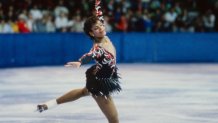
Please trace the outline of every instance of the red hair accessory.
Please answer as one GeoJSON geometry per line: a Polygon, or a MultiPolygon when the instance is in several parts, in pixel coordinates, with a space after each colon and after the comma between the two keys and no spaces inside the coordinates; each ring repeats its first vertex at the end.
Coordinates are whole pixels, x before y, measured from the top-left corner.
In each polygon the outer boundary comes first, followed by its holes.
{"type": "Polygon", "coordinates": [[[104,21],[103,16],[103,12],[101,10],[101,5],[100,7],[101,1],[99,0],[95,0],[95,5],[96,15],[99,19],[99,20],[103,22],[104,21]]]}

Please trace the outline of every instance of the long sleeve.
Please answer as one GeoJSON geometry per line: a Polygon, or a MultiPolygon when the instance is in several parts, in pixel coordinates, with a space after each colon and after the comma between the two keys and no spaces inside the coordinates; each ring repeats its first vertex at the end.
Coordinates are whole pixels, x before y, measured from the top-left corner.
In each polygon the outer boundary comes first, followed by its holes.
{"type": "Polygon", "coordinates": [[[79,60],[80,63],[81,61],[81,65],[89,63],[92,59],[93,60],[92,52],[91,52],[84,54],[79,60]]]}
{"type": "Polygon", "coordinates": [[[97,45],[94,45],[92,49],[91,49],[89,53],[84,54],[79,60],[80,63],[81,61],[81,65],[84,64],[91,62],[90,61],[95,59],[95,60],[100,58],[103,54],[105,51],[104,52],[103,48],[101,48],[97,45]]]}

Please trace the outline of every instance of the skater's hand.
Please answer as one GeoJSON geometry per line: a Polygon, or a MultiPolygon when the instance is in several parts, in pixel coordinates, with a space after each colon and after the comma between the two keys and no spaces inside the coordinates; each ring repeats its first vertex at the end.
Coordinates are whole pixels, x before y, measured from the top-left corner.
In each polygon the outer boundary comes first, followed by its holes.
{"type": "Polygon", "coordinates": [[[67,62],[69,63],[65,64],[65,67],[71,67],[78,68],[82,65],[81,64],[80,62],[67,62]]]}

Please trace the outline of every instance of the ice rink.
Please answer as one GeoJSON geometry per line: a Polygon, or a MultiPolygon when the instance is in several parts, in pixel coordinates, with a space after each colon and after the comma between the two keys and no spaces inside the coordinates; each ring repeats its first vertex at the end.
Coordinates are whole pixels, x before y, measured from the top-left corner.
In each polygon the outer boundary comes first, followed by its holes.
{"type": "MultiPolygon", "coordinates": [[[[121,93],[113,95],[115,103],[119,113],[120,123],[218,123],[218,64],[118,64],[119,72],[123,78],[121,79],[123,91],[121,93]]],[[[108,122],[91,96],[88,96],[72,102],[61,105],[55,108],[42,113],[34,112],[37,104],[58,97],[67,92],[73,89],[80,88],[85,86],[85,71],[91,65],[86,65],[78,69],[68,68],[61,66],[47,66],[20,68],[0,69],[0,123],[106,123],[108,122]]]]}

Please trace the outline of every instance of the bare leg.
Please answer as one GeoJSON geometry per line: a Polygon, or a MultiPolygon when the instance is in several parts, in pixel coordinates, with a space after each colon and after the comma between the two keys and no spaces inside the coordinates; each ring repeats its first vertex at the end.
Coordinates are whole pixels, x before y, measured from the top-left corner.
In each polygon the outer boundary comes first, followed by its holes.
{"type": "Polygon", "coordinates": [[[119,123],[118,114],[118,112],[117,111],[114,103],[111,96],[107,96],[109,97],[106,99],[102,96],[98,96],[98,97],[93,96],[93,97],[96,101],[100,108],[107,118],[109,122],[110,123],[119,123]]]}
{"type": "Polygon", "coordinates": [[[76,100],[80,98],[81,97],[89,95],[89,93],[87,89],[85,88],[81,88],[83,89],[79,89],[71,90],[71,91],[56,99],[58,105],[59,104],[60,104],[76,100]]]}
{"type": "Polygon", "coordinates": [[[65,103],[68,102],[73,101],[80,98],[81,97],[88,95],[89,95],[89,93],[87,89],[88,88],[83,88],[81,89],[76,89],[71,91],[56,99],[51,100],[46,102],[43,104],[41,104],[37,105],[37,111],[42,112],[45,110],[49,109],[58,105],[59,104],[65,103]]]}

